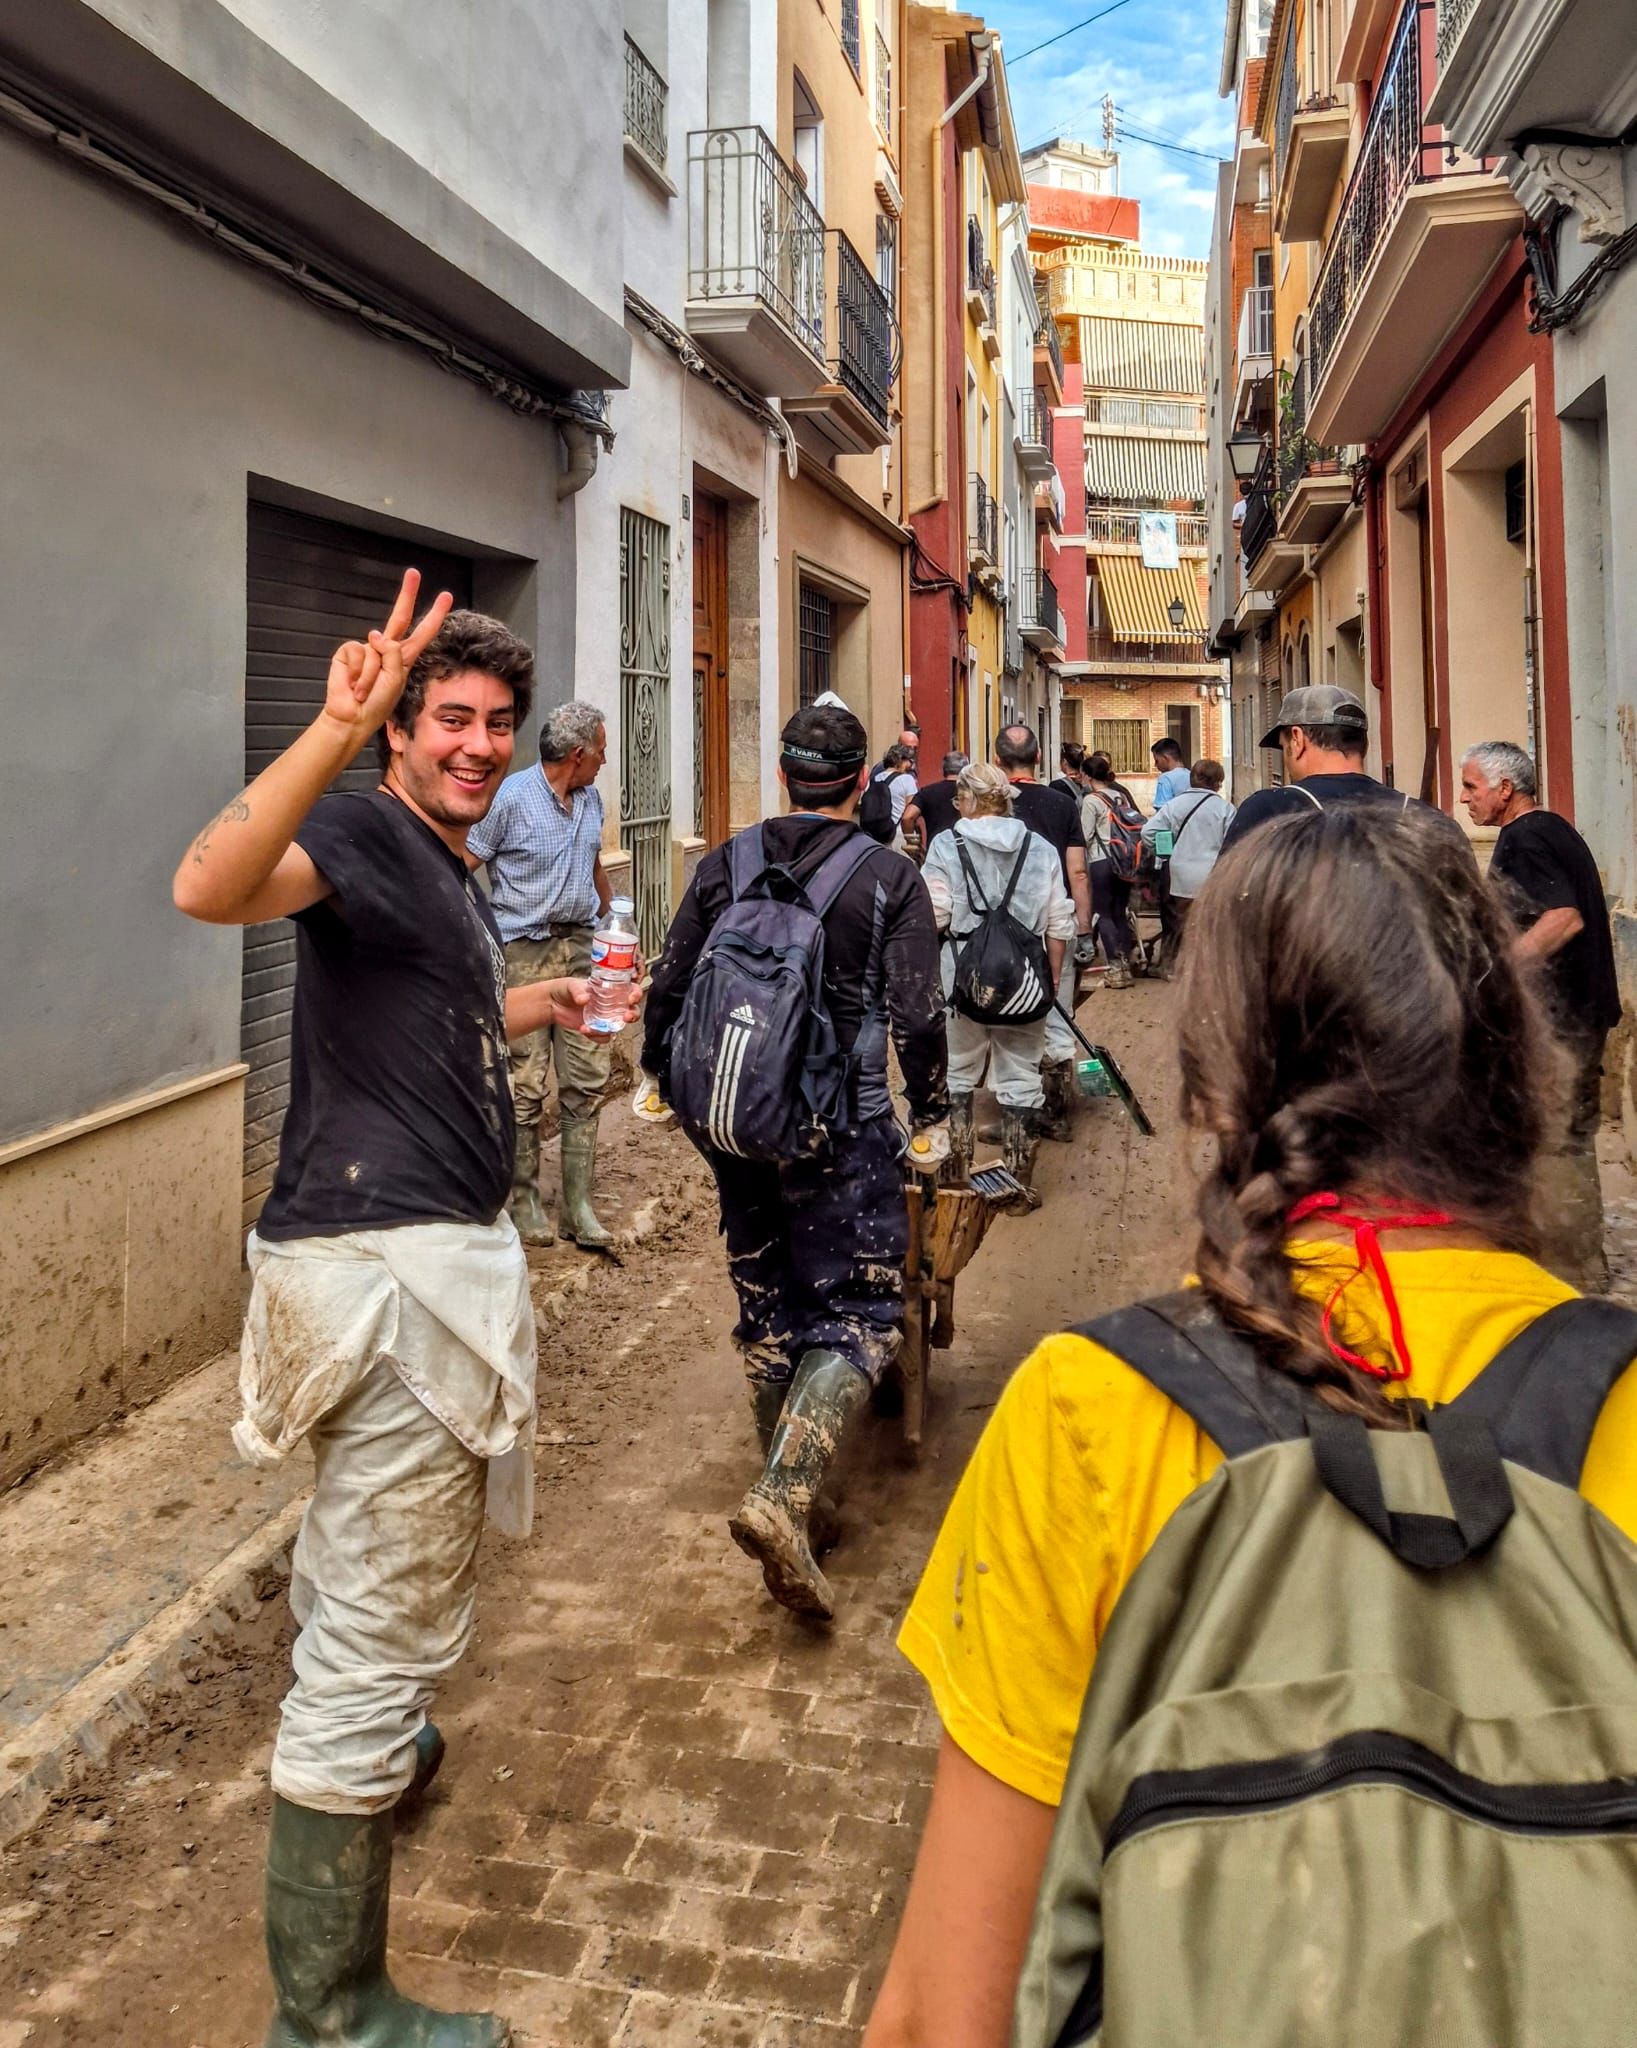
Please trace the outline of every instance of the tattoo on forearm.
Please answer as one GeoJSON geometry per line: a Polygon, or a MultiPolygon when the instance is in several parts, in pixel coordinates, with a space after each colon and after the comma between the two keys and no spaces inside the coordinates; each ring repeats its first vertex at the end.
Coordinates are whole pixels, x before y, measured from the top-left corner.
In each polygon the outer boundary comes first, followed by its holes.
{"type": "Polygon", "coordinates": [[[241,794],[230,802],[204,829],[198,836],[192,846],[192,858],[195,865],[203,864],[212,834],[223,823],[247,821],[250,815],[250,808],[245,796],[241,794]]]}

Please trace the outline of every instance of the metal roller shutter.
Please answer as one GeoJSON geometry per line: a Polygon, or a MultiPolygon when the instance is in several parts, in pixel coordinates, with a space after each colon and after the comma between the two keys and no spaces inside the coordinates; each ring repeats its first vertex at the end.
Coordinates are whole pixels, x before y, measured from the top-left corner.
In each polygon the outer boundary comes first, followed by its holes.
{"type": "MultiPolygon", "coordinates": [[[[321,707],[330,654],[342,640],[361,637],[385,619],[407,565],[422,570],[423,591],[451,590],[459,606],[472,604],[472,563],[421,545],[254,503],[249,507],[245,708],[245,775],[248,782],[296,738],[321,707]]],[[[295,933],[282,919],[244,932],[241,996],[241,1058],[246,1062],[243,1197],[245,1227],[253,1223],[270,1188],[289,1090],[290,1019],[295,973],[295,933]]],[[[373,747],[336,780],[338,789],[369,790],[379,781],[373,747]]]]}

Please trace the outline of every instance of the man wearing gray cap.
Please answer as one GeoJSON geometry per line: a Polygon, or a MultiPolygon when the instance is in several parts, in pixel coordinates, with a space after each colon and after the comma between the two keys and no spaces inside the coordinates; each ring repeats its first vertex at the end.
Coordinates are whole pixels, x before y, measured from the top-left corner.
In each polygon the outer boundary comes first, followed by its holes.
{"type": "MultiPolygon", "coordinates": [[[[1283,755],[1286,784],[1253,792],[1241,803],[1223,842],[1223,851],[1273,817],[1334,803],[1385,802],[1406,810],[1415,808],[1445,819],[1445,814],[1379,782],[1363,770],[1369,735],[1366,707],[1356,695],[1334,684],[1302,686],[1285,694],[1275,723],[1259,744],[1265,749],[1277,749],[1283,755]]],[[[1446,818],[1452,831],[1460,828],[1446,818]]]]}

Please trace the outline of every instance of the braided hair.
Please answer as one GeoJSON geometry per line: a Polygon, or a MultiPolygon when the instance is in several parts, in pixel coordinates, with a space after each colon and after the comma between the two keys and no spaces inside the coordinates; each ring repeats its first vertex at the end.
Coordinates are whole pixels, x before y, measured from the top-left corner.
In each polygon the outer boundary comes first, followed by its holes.
{"type": "Polygon", "coordinates": [[[1357,1202],[1445,1211],[1492,1246],[1533,1255],[1540,1242],[1531,1209],[1533,1170],[1563,1097],[1561,1064],[1531,980],[1511,954],[1515,932],[1448,821],[1392,806],[1349,804],[1278,817],[1222,857],[1191,913],[1179,995],[1184,1116],[1214,1140],[1214,1160],[1200,1184],[1195,1272],[1220,1315],[1275,1368],[1316,1384],[1327,1405],[1390,1426],[1407,1426],[1405,1413],[1372,1376],[1337,1359],[1324,1339],[1319,1308],[1296,1289],[1286,1246],[1289,1212],[1303,1197],[1331,1190],[1357,1202]]]}

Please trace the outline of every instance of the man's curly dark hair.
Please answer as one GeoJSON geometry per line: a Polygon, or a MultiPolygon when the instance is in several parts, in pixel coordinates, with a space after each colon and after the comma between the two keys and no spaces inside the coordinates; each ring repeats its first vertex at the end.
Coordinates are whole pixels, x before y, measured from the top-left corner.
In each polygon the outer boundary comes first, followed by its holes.
{"type": "MultiPolygon", "coordinates": [[[[406,733],[412,732],[431,685],[437,681],[472,670],[511,686],[516,727],[526,721],[534,696],[534,651],[496,618],[469,610],[453,610],[414,664],[388,723],[406,733]]],[[[376,747],[383,774],[390,764],[391,752],[386,725],[376,733],[376,747]]]]}

